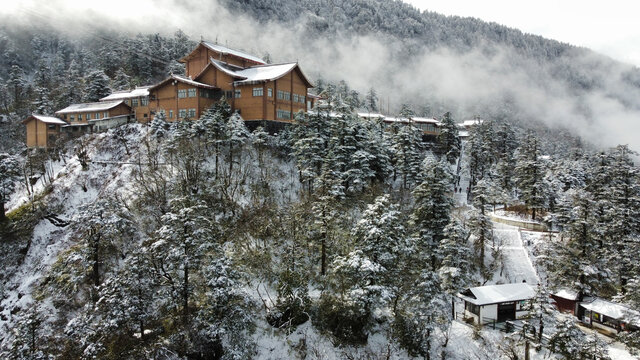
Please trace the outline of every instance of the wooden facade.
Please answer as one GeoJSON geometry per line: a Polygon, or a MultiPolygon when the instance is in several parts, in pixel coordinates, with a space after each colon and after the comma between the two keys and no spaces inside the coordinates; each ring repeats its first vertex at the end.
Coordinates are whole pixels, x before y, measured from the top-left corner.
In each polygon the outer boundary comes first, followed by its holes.
{"type": "Polygon", "coordinates": [[[164,111],[166,116],[167,121],[183,120],[187,118],[193,120],[198,119],[206,109],[210,107],[216,100],[220,99],[220,90],[213,86],[201,83],[177,75],[173,75],[160,83],[150,88],[150,110],[153,115],[159,111],[164,111]]]}
{"type": "Polygon", "coordinates": [[[96,120],[120,116],[127,115],[132,115],[132,108],[126,104],[121,100],[117,101],[99,102],[92,103],[74,104],[64,109],[57,111],[55,114],[71,125],[88,124],[90,120],[96,120]]]}
{"type": "Polygon", "coordinates": [[[122,100],[126,105],[130,107],[135,119],[139,122],[145,123],[150,120],[149,91],[150,86],[144,86],[142,87],[137,87],[129,91],[117,91],[106,97],[100,99],[100,102],[104,102],[122,100]]]}
{"type": "Polygon", "coordinates": [[[233,111],[237,111],[245,121],[273,121],[287,123],[292,122],[297,112],[307,110],[309,97],[306,92],[312,85],[296,63],[280,64],[266,64],[260,58],[212,43],[201,42],[190,54],[179,60],[185,64],[187,77],[173,75],[149,89],[150,107],[150,117],[158,111],[164,111],[169,122],[186,118],[196,119],[215,102],[224,97],[229,103],[233,111]]]}
{"type": "Polygon", "coordinates": [[[63,120],[53,117],[34,114],[22,121],[26,127],[26,145],[30,148],[36,147],[41,148],[49,148],[55,146],[60,136],[61,131],[61,127],[67,125],[63,120]]]}

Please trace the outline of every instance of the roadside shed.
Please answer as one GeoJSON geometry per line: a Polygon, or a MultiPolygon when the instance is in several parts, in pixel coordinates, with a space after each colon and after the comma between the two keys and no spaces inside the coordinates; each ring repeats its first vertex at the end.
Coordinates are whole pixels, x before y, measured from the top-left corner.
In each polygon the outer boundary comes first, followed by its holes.
{"type": "Polygon", "coordinates": [[[535,288],[526,283],[494,285],[476,287],[472,287],[456,295],[464,301],[464,318],[472,320],[473,323],[482,325],[497,322],[502,322],[525,318],[529,309],[530,301],[535,295],[535,288]]]}

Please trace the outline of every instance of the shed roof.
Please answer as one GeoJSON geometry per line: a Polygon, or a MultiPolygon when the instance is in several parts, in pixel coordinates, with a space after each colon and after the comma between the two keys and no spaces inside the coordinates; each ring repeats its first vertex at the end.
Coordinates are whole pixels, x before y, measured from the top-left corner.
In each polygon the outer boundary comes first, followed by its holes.
{"type": "Polygon", "coordinates": [[[527,283],[517,283],[513,284],[491,285],[470,288],[463,292],[458,294],[459,297],[476,305],[486,305],[498,303],[518,301],[530,299],[535,296],[535,289],[527,283]]]}
{"type": "Polygon", "coordinates": [[[143,87],[136,87],[135,89],[127,91],[117,91],[103,98],[99,99],[100,102],[107,101],[118,100],[123,99],[127,99],[136,97],[149,96],[149,88],[152,86],[145,86],[143,87]]]}
{"type": "Polygon", "coordinates": [[[35,114],[33,114],[23,121],[23,123],[24,123],[28,122],[31,118],[34,118],[44,123],[50,124],[61,125],[66,125],[68,124],[64,121],[56,117],[41,115],[35,114]]]}
{"type": "Polygon", "coordinates": [[[87,103],[73,104],[63,109],[56,112],[56,114],[63,113],[68,113],[81,112],[88,111],[86,112],[101,111],[105,111],[113,108],[119,106],[117,105],[123,104],[123,100],[116,100],[112,101],[103,101],[99,102],[87,103]]]}
{"type": "Polygon", "coordinates": [[[623,305],[614,303],[601,299],[596,299],[589,303],[582,303],[581,306],[588,310],[619,320],[638,326],[640,326],[640,312],[629,308],[623,305]]]}
{"type": "Polygon", "coordinates": [[[570,300],[574,300],[574,301],[578,299],[578,293],[570,290],[564,289],[562,289],[552,295],[554,296],[565,299],[570,300]]]}

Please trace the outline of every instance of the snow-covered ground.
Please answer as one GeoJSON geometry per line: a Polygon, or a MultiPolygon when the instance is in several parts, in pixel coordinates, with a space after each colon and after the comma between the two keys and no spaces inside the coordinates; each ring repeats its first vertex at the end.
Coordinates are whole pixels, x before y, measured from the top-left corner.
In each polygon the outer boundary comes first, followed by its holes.
{"type": "Polygon", "coordinates": [[[519,229],[515,227],[499,223],[493,222],[493,226],[494,236],[502,251],[503,255],[503,266],[501,273],[501,279],[506,283],[519,283],[525,281],[530,284],[538,284],[539,278],[529,257],[529,255],[523,244],[519,229]]]}

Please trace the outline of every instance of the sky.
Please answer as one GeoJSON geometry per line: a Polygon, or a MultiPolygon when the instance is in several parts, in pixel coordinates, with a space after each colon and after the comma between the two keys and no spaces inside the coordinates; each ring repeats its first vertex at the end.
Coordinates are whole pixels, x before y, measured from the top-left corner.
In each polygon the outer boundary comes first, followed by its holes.
{"type": "Polygon", "coordinates": [[[640,28],[638,21],[640,13],[640,2],[632,0],[609,0],[605,1],[583,0],[543,0],[531,1],[497,0],[402,0],[422,10],[427,10],[447,15],[455,15],[467,17],[473,17],[519,29],[524,32],[534,34],[579,46],[587,47],[621,61],[640,66],[640,28]]]}

